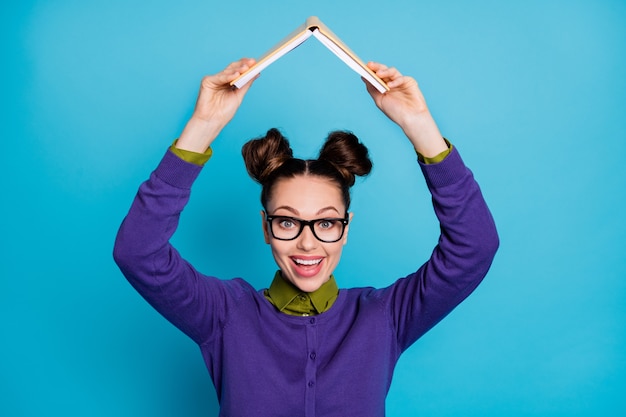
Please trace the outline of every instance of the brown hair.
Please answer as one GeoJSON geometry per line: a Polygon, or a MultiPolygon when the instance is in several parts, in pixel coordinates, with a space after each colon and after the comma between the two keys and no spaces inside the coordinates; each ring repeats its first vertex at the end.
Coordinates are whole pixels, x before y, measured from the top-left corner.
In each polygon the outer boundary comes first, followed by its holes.
{"type": "Polygon", "coordinates": [[[262,137],[250,140],[242,147],[242,155],[249,175],[262,186],[261,203],[265,209],[270,196],[272,189],[277,180],[284,178],[291,178],[301,175],[313,175],[329,179],[334,182],[340,187],[347,212],[350,204],[350,187],[355,184],[355,176],[365,176],[369,174],[372,168],[372,163],[369,157],[367,148],[363,145],[353,133],[346,131],[334,131],[329,133],[317,159],[304,160],[293,157],[293,153],[288,140],[278,129],[272,128],[262,137]]]}

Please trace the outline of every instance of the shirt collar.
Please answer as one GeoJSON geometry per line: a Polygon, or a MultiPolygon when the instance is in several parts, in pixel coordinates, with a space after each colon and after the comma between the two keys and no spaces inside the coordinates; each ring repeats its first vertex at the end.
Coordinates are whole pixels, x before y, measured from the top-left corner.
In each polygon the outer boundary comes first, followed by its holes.
{"type": "Polygon", "coordinates": [[[313,314],[320,313],[327,311],[332,305],[336,299],[339,291],[335,278],[332,274],[329,280],[323,284],[318,290],[310,293],[303,292],[288,281],[283,278],[280,271],[277,271],[271,284],[267,292],[268,297],[278,310],[284,312],[294,301],[299,295],[305,295],[309,297],[315,310],[309,313],[313,314]]]}

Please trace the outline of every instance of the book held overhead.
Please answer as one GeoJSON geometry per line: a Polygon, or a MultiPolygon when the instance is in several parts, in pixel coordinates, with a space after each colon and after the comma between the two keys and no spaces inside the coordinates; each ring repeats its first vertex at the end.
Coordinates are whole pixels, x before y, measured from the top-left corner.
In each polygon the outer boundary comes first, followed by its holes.
{"type": "Polygon", "coordinates": [[[383,93],[389,90],[385,82],[366,66],[364,62],[341,41],[327,26],[323,24],[319,18],[311,16],[300,26],[286,37],[278,44],[261,57],[254,66],[230,83],[233,87],[240,88],[252,79],[263,70],[280,58],[303,43],[311,36],[316,38],[351,68],[365,79],[380,92],[383,93]]]}

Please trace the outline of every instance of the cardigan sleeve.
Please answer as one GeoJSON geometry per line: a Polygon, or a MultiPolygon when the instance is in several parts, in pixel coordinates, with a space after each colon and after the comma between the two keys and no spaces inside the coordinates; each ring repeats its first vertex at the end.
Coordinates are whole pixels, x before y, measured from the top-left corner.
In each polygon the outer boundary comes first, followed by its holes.
{"type": "Polygon", "coordinates": [[[456,148],[453,148],[448,156],[440,163],[431,165],[420,163],[428,188],[431,193],[434,210],[440,224],[440,236],[429,260],[416,271],[383,290],[383,298],[395,329],[401,351],[407,348],[448,314],[475,289],[487,273],[499,245],[499,240],[494,221],[480,190],[471,172],[464,164],[456,148]]]}
{"type": "Polygon", "coordinates": [[[169,242],[178,225],[180,215],[189,199],[191,186],[201,170],[200,166],[184,161],[169,150],[146,182],[142,183],[127,215],[123,221],[116,238],[113,255],[115,260],[122,272],[134,288],[161,314],[198,343],[205,343],[225,319],[228,292],[236,291],[234,283],[202,275],[180,256],[178,252],[169,242]]]}

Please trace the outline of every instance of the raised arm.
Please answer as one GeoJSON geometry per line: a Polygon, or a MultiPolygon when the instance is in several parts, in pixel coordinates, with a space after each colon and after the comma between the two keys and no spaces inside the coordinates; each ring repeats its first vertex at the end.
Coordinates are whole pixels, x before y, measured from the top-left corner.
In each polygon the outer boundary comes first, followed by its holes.
{"type": "MultiPolygon", "coordinates": [[[[228,298],[223,296],[231,284],[199,274],[190,264],[185,261],[170,243],[170,239],[176,230],[180,216],[189,198],[191,186],[201,170],[201,166],[187,162],[168,150],[163,158],[148,180],[141,185],[132,205],[117,234],[114,250],[114,259],[128,280],[147,301],[165,317],[199,343],[202,338],[210,335],[224,313],[228,298]]],[[[254,61],[244,59],[232,64],[216,75],[208,76],[203,79],[194,113],[177,143],[177,147],[196,152],[204,152],[226,124],[232,119],[250,85],[238,90],[231,90],[229,82],[254,61]]]]}
{"type": "MultiPolygon", "coordinates": [[[[464,164],[456,148],[453,148],[442,161],[434,164],[420,164],[432,198],[434,210],[440,224],[441,232],[438,242],[429,260],[414,273],[399,281],[382,292],[396,330],[400,349],[404,350],[450,312],[476,288],[488,271],[499,244],[495,224],[478,185],[471,172],[464,164]]],[[[377,105],[389,118],[400,126],[419,154],[426,158],[432,158],[446,151],[448,147],[431,115],[415,80],[381,64],[369,62],[368,66],[389,85],[391,91],[381,94],[367,83],[368,90],[377,105]]]]}

